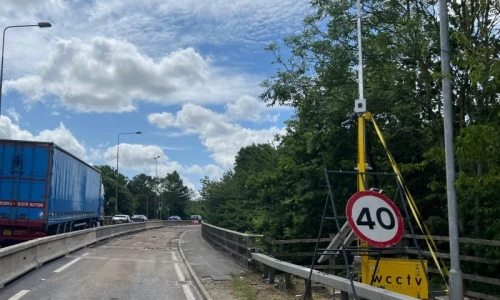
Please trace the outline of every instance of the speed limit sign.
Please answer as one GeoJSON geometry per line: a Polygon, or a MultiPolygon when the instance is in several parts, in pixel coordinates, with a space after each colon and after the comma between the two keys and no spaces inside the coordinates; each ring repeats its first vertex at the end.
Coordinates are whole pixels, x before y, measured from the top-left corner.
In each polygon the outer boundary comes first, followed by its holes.
{"type": "Polygon", "coordinates": [[[383,194],[372,191],[361,191],[353,195],[347,202],[346,211],[347,220],[351,228],[359,238],[367,243],[371,246],[379,248],[387,248],[396,244],[402,239],[404,230],[404,224],[402,216],[399,210],[393,202],[383,194]]]}

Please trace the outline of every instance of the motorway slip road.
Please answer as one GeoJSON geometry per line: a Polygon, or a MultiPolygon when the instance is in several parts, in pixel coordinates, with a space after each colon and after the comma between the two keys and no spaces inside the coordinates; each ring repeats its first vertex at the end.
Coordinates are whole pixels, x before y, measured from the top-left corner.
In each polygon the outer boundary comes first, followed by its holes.
{"type": "Polygon", "coordinates": [[[199,226],[183,226],[167,227],[139,232],[118,237],[81,249],[66,256],[46,264],[39,268],[28,273],[5,286],[0,292],[0,300],[24,300],[111,299],[121,300],[130,299],[176,299],[201,300],[202,298],[183,261],[178,249],[178,240],[184,231],[195,228],[199,231],[199,226]]]}

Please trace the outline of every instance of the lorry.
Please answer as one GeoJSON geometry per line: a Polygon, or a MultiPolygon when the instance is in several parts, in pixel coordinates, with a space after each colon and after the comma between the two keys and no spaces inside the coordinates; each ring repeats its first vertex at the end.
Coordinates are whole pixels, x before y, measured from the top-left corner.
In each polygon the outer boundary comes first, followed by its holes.
{"type": "Polygon", "coordinates": [[[104,215],[104,189],[100,170],[97,169],[51,142],[46,142],[0,139],[0,243],[15,243],[34,239],[46,236],[60,234],[82,229],[101,226],[104,215]]]}

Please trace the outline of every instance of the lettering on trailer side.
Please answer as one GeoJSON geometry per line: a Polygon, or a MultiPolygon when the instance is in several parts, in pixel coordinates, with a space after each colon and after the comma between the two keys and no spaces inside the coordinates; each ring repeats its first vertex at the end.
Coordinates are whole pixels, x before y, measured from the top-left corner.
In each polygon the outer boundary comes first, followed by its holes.
{"type": "Polygon", "coordinates": [[[33,208],[38,208],[42,209],[45,208],[45,203],[43,202],[39,202],[19,201],[14,201],[0,200],[0,206],[7,207],[14,207],[33,208]]]}

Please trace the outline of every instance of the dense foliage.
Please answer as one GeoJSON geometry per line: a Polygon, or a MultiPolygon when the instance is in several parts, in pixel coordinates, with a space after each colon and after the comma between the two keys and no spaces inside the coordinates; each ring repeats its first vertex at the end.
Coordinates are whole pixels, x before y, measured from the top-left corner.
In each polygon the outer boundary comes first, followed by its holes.
{"type": "Polygon", "coordinates": [[[101,171],[105,193],[105,215],[114,215],[116,202],[116,184],[118,180],[118,213],[131,215],[136,214],[142,214],[151,219],[159,218],[166,219],[170,216],[176,215],[182,218],[194,214],[198,214],[202,215],[203,211],[201,204],[194,200],[194,191],[187,187],[176,171],[167,174],[162,178],[155,178],[141,173],[135,176],[130,180],[122,174],[116,175],[116,170],[106,165],[96,167],[101,171]]]}
{"type": "MultiPolygon", "coordinates": [[[[364,81],[368,108],[380,126],[429,230],[435,235],[448,235],[441,83],[442,76],[452,76],[455,145],[457,177],[456,183],[459,206],[459,230],[461,236],[488,239],[500,239],[500,208],[495,197],[500,181],[500,34],[500,2],[491,0],[449,1],[452,74],[441,74],[438,7],[436,0],[409,0],[403,1],[363,0],[363,11],[368,17],[363,21],[364,81]]],[[[240,149],[233,169],[216,181],[204,179],[201,193],[209,222],[231,229],[265,234],[277,238],[307,238],[316,237],[326,193],[325,168],[336,170],[353,170],[356,165],[356,126],[341,126],[351,113],[358,94],[356,30],[353,14],[356,1],[311,0],[313,13],[305,18],[303,31],[284,38],[285,51],[275,42],[267,48],[275,55],[276,75],[261,84],[266,89],[260,98],[270,106],[279,105],[291,107],[295,113],[287,122],[286,135],[277,137],[278,146],[254,145],[240,149]]],[[[368,162],[374,171],[393,171],[371,125],[367,125],[368,162]]],[[[338,195],[338,209],[342,210],[348,195],[357,189],[354,178],[337,178],[334,185],[338,195]]],[[[499,248],[461,245],[463,254],[500,258],[499,248]]],[[[462,271],[497,278],[496,267],[483,264],[464,264],[462,271]]],[[[494,286],[465,283],[476,290],[492,292],[494,286]]],[[[374,185],[387,189],[387,182],[373,181],[374,185]]]]}

